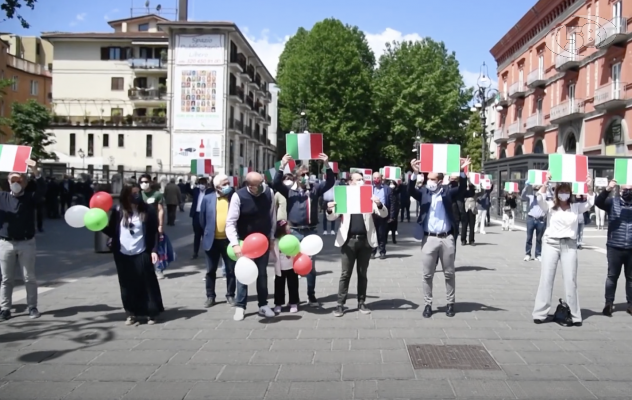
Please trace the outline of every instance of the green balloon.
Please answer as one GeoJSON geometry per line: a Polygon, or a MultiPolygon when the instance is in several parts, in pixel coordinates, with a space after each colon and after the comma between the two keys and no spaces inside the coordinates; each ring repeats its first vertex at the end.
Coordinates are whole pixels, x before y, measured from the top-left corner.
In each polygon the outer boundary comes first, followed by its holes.
{"type": "MultiPolygon", "coordinates": [[[[228,244],[227,250],[227,254],[230,259],[234,261],[238,260],[234,252],[233,246],[229,245],[228,244]]],[[[240,241],[240,246],[243,246],[243,241],[244,240],[240,241]]]]}
{"type": "Polygon", "coordinates": [[[90,230],[95,232],[103,230],[108,224],[108,217],[107,212],[103,210],[98,208],[93,208],[88,210],[84,216],[84,221],[86,228],[90,230]]]}
{"type": "Polygon", "coordinates": [[[287,234],[280,239],[278,246],[280,252],[288,256],[296,256],[300,251],[300,242],[297,237],[291,234],[287,234]]]}

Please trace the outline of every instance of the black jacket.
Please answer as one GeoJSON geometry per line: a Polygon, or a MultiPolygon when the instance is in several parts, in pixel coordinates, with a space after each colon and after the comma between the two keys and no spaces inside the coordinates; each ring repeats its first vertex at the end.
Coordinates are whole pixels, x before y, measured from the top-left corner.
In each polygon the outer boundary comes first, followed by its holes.
{"type": "MultiPolygon", "coordinates": [[[[158,217],[156,211],[151,207],[146,211],[145,220],[143,224],[143,236],[145,243],[145,253],[156,253],[157,251],[159,233],[158,230],[158,217]]],[[[114,206],[110,212],[109,223],[102,231],[105,234],[111,238],[111,242],[110,249],[114,252],[120,252],[120,241],[121,215],[119,206],[114,206]]]]}

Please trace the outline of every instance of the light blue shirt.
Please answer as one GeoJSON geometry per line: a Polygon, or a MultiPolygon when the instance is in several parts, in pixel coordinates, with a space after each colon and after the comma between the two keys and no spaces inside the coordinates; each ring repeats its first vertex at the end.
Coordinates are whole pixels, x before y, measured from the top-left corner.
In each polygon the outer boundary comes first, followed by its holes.
{"type": "MultiPolygon", "coordinates": [[[[537,196],[533,194],[526,194],[528,186],[525,186],[522,192],[521,196],[523,200],[528,202],[528,216],[535,218],[540,218],[545,217],[545,213],[539,205],[537,201],[537,196]]],[[[550,194],[550,188],[547,192],[547,199],[550,194]]]]}
{"type": "Polygon", "coordinates": [[[445,207],[443,203],[442,193],[443,189],[441,189],[432,195],[430,208],[425,220],[424,227],[425,232],[437,234],[446,233],[450,230],[447,219],[445,207]]]}
{"type": "Polygon", "coordinates": [[[381,184],[379,187],[373,186],[373,194],[378,197],[381,203],[384,204],[388,204],[386,203],[385,192],[384,188],[381,184]]]}

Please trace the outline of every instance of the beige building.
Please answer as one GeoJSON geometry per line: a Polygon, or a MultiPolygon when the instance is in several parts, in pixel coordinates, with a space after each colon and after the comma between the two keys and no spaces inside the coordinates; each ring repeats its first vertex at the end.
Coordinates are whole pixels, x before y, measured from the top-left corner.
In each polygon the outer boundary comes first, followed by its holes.
{"type": "Polygon", "coordinates": [[[44,66],[49,69],[53,61],[53,45],[48,41],[39,37],[27,36],[23,36],[8,33],[0,34],[0,39],[9,44],[8,53],[18,58],[23,59],[31,63],[44,66]]]}

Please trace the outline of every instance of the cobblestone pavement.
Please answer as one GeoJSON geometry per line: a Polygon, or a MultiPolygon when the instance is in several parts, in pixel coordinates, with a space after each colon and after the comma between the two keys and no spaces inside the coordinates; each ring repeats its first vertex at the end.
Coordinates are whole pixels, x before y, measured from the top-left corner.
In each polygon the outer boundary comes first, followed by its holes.
{"type": "MultiPolygon", "coordinates": [[[[525,232],[502,232],[498,226],[490,227],[486,236],[477,236],[477,246],[457,247],[457,315],[450,319],[444,314],[445,292],[441,271],[435,277],[435,307],[440,310],[430,319],[421,318],[423,303],[418,244],[411,240],[412,224],[401,224],[398,245],[388,244],[388,259],[370,261],[368,305],[373,311],[370,316],[356,312],[354,295],[348,302],[349,312],[341,318],[333,317],[340,267],[332,236],[324,236],[326,249],[317,262],[319,274],[316,291],[325,304],[321,310],[302,305],[299,312],[268,319],[258,318],[253,295],[244,322],[232,321],[233,310],[223,303],[204,310],[203,261],[185,261],[190,252],[180,248],[181,260],[172,265],[165,280],[160,282],[167,311],[158,325],[125,326],[113,264],[43,293],[40,299],[41,320],[30,320],[22,311],[0,326],[0,399],[188,399],[287,399],[296,400],[321,399],[560,399],[631,398],[632,386],[629,376],[632,365],[632,317],[625,312],[623,281],[619,283],[617,311],[612,319],[601,316],[605,270],[605,256],[594,249],[580,252],[579,286],[585,326],[564,329],[553,323],[534,325],[530,314],[539,277],[539,263],[522,261],[525,232]],[[470,369],[464,364],[453,369],[414,369],[407,351],[407,345],[477,345],[493,358],[486,369],[470,369]]],[[[563,296],[561,273],[557,277],[554,298],[563,296]]],[[[190,246],[191,235],[177,239],[177,246],[190,246]]],[[[218,280],[218,295],[224,295],[224,281],[218,280]]],[[[307,289],[302,278],[300,293],[304,297],[307,289]]],[[[272,289],[273,268],[268,269],[272,289]]]]}

